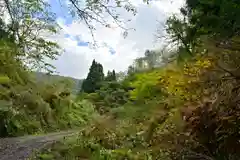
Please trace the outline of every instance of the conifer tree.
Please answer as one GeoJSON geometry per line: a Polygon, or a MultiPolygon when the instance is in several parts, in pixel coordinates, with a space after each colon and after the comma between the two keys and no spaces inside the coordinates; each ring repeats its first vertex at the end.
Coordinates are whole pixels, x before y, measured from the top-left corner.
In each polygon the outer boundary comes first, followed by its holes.
{"type": "Polygon", "coordinates": [[[111,73],[111,71],[108,71],[106,78],[105,76],[105,81],[116,81],[116,74],[114,69],[111,73]]]}
{"type": "Polygon", "coordinates": [[[92,93],[99,89],[100,89],[101,83],[104,79],[103,66],[99,63],[97,63],[94,59],[90,68],[89,71],[89,72],[86,79],[83,82],[82,87],[82,91],[88,93],[92,93]]]}
{"type": "Polygon", "coordinates": [[[116,81],[116,75],[115,70],[113,70],[112,75],[112,80],[115,81],[116,81]]]}

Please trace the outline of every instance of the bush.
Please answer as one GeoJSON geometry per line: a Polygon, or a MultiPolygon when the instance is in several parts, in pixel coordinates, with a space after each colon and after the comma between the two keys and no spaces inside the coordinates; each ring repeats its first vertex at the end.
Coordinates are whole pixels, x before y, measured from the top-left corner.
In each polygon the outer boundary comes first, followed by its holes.
{"type": "Polygon", "coordinates": [[[26,134],[32,134],[40,132],[45,132],[54,131],[58,129],[64,129],[82,126],[84,124],[88,121],[95,111],[93,106],[88,102],[84,101],[76,102],[69,93],[69,92],[62,89],[59,90],[60,86],[38,84],[38,86],[34,84],[11,86],[8,88],[2,86],[0,97],[2,101],[0,108],[1,122],[1,136],[18,136],[26,134]]]}
{"type": "Polygon", "coordinates": [[[109,112],[110,109],[113,108],[120,107],[128,102],[128,93],[126,89],[118,82],[105,82],[100,89],[101,90],[98,90],[94,93],[92,93],[88,94],[85,98],[92,102],[96,107],[97,109],[101,114],[109,112]]]}

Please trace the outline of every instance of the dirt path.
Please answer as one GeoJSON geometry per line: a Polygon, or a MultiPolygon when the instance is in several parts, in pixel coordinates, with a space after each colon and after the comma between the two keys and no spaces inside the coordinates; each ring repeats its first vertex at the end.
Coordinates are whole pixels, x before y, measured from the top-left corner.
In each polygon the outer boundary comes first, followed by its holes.
{"type": "Polygon", "coordinates": [[[73,130],[69,131],[65,131],[43,135],[35,136],[28,136],[12,138],[6,138],[0,139],[0,160],[25,160],[35,151],[43,148],[43,147],[56,141],[59,140],[63,139],[65,137],[71,136],[77,134],[79,130],[73,130]]]}

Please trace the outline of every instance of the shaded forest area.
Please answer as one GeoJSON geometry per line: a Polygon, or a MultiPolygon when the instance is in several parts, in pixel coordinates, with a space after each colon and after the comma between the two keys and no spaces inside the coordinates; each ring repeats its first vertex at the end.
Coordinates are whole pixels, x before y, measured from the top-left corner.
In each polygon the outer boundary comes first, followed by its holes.
{"type": "MultiPolygon", "coordinates": [[[[240,1],[234,0],[186,0],[186,5],[180,9],[182,16],[171,16],[166,22],[166,39],[170,45],[158,50],[146,51],[145,56],[135,60],[134,64],[129,67],[127,72],[117,73],[113,70],[104,75],[102,65],[94,60],[89,70],[88,76],[83,81],[81,89],[76,95],[69,91],[68,83],[56,81],[50,84],[40,83],[30,76],[35,67],[41,67],[51,72],[50,64],[46,63],[45,58],[53,58],[58,55],[60,49],[58,45],[41,37],[34,36],[34,32],[25,32],[26,27],[31,28],[30,24],[45,25],[28,16],[21,17],[25,23],[13,23],[8,24],[1,22],[0,53],[0,85],[1,89],[0,96],[0,117],[1,136],[16,136],[28,134],[34,134],[73,128],[79,128],[78,136],[54,143],[50,149],[42,150],[34,159],[76,159],[107,160],[118,159],[141,160],[163,159],[168,160],[238,160],[240,156],[240,123],[239,88],[240,36],[240,1]],[[31,66],[25,65],[31,62],[31,66]]],[[[38,13],[44,13],[43,4],[30,1],[32,7],[27,7],[28,3],[19,1],[19,5],[30,15],[38,13]]],[[[45,28],[52,32],[57,32],[54,19],[46,18],[47,24],[45,28]]],[[[99,1],[91,2],[89,6],[105,7],[99,1]]],[[[12,23],[16,17],[23,16],[13,14],[12,23]]],[[[5,6],[13,7],[9,1],[5,6]]],[[[129,11],[134,11],[131,7],[125,8],[129,11]]],[[[49,13],[41,15],[49,18],[49,13]]]]}

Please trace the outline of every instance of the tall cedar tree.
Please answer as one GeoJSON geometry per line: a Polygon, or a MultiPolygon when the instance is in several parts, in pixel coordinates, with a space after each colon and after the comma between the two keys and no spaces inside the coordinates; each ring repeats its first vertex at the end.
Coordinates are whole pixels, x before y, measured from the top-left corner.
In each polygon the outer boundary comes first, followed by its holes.
{"type": "Polygon", "coordinates": [[[89,72],[86,79],[83,82],[82,87],[82,91],[88,93],[92,93],[99,89],[100,89],[102,81],[104,80],[103,66],[99,63],[97,63],[94,59],[90,68],[89,71],[89,72]]]}
{"type": "Polygon", "coordinates": [[[116,81],[116,74],[114,69],[111,73],[111,71],[108,71],[106,78],[105,76],[105,81],[116,81]]]}
{"type": "Polygon", "coordinates": [[[112,80],[115,81],[116,81],[117,77],[116,79],[116,75],[115,70],[113,70],[112,75],[112,80]]]}

